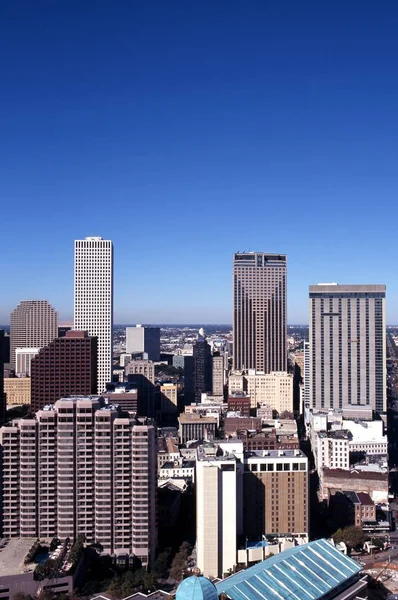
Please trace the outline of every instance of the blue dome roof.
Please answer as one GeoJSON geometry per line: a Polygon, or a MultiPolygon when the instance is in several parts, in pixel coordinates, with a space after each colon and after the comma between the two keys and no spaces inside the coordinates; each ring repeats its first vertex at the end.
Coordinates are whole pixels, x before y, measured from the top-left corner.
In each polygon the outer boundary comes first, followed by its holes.
{"type": "Polygon", "coordinates": [[[208,579],[202,576],[194,576],[189,577],[182,581],[177,590],[176,595],[176,600],[218,600],[218,594],[215,585],[208,579]]]}

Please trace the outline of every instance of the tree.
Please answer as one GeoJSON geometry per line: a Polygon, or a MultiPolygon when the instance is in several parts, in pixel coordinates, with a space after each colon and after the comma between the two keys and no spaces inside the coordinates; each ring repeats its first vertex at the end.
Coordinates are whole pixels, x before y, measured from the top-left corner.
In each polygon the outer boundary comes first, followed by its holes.
{"type": "Polygon", "coordinates": [[[183,542],[181,545],[179,550],[175,556],[173,560],[171,565],[170,576],[177,581],[180,581],[182,578],[184,570],[186,566],[187,560],[189,556],[191,551],[191,545],[187,542],[183,542]]]}
{"type": "Polygon", "coordinates": [[[29,595],[22,592],[18,592],[13,596],[13,600],[33,600],[32,596],[29,595]]]}
{"type": "Polygon", "coordinates": [[[342,529],[338,529],[332,537],[335,543],[344,542],[349,549],[354,548],[358,546],[362,546],[365,541],[365,535],[361,527],[349,526],[342,529]]]}
{"type": "Polygon", "coordinates": [[[159,554],[154,564],[153,571],[157,578],[162,578],[166,576],[171,556],[171,548],[167,548],[159,554]]]}

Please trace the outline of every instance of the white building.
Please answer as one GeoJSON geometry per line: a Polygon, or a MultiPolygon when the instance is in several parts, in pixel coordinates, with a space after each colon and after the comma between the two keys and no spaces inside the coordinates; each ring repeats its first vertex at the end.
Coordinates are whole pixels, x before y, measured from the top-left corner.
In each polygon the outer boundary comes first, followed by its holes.
{"type": "MultiPolygon", "coordinates": [[[[349,443],[349,448],[350,452],[363,452],[369,455],[386,455],[388,452],[388,445],[387,436],[383,434],[384,428],[383,421],[354,421],[344,419],[342,422],[341,429],[348,430],[353,437],[349,443]]],[[[337,428],[332,425],[332,430],[337,430],[337,428]]]]}
{"type": "Polygon", "coordinates": [[[111,240],[104,240],[100,237],[88,237],[83,240],[75,240],[74,287],[74,329],[88,332],[90,336],[96,336],[98,340],[98,394],[102,393],[106,388],[106,383],[111,381],[112,371],[112,356],[113,350],[112,341],[113,319],[113,245],[111,240]]]}
{"type": "Polygon", "coordinates": [[[132,355],[128,353],[121,353],[119,359],[121,368],[122,367],[126,367],[132,359],[132,355]]]}
{"type": "Polygon", "coordinates": [[[312,448],[314,456],[315,468],[319,474],[323,468],[340,469],[349,470],[350,466],[349,459],[350,446],[349,448],[350,437],[346,431],[334,432],[329,432],[321,431],[315,433],[312,438],[313,442],[312,448]]]}
{"type": "Polygon", "coordinates": [[[126,352],[132,354],[147,355],[142,357],[157,362],[160,358],[160,328],[144,326],[138,324],[135,326],[126,327],[126,352]]]}
{"type": "Polygon", "coordinates": [[[203,456],[197,463],[196,481],[197,499],[196,511],[197,517],[197,565],[204,577],[213,577],[222,576],[235,566],[237,558],[237,536],[241,531],[242,521],[239,509],[239,502],[242,491],[241,472],[242,464],[237,462],[235,456],[227,457],[203,456]]]}
{"type": "Polygon", "coordinates": [[[30,376],[31,368],[31,362],[34,357],[39,353],[40,348],[16,348],[15,353],[15,361],[16,367],[15,369],[17,376],[30,376]]]}

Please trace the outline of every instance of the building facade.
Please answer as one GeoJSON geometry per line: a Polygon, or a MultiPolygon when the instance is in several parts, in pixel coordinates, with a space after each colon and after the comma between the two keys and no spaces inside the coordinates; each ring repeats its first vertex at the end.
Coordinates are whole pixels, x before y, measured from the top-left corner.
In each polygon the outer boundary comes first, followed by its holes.
{"type": "Polygon", "coordinates": [[[201,330],[193,347],[194,379],[194,392],[195,402],[200,402],[202,393],[209,392],[212,388],[212,360],[211,349],[204,335],[203,330],[201,330]]]}
{"type": "Polygon", "coordinates": [[[209,577],[219,577],[224,575],[236,564],[237,550],[237,537],[241,530],[241,524],[240,504],[242,488],[241,483],[241,466],[234,456],[225,459],[220,458],[203,456],[198,458],[196,469],[196,495],[197,533],[196,537],[197,545],[197,565],[203,575],[209,577]]]}
{"type": "Polygon", "coordinates": [[[267,405],[274,409],[280,414],[286,411],[293,412],[293,402],[294,384],[293,375],[286,372],[276,372],[266,373],[249,370],[242,372],[232,373],[229,378],[229,394],[235,394],[243,391],[251,398],[251,408],[256,408],[262,405],[267,405]]]}
{"type": "Polygon", "coordinates": [[[156,362],[160,360],[160,327],[153,327],[138,325],[126,328],[126,353],[134,355],[141,354],[146,354],[148,359],[156,362]]]}
{"type": "Polygon", "coordinates": [[[89,337],[87,332],[73,330],[66,332],[65,336],[57,338],[45,347],[41,348],[38,353],[31,361],[31,403],[32,411],[36,412],[48,404],[52,404],[61,398],[71,395],[91,395],[96,393],[97,385],[98,343],[96,337],[89,337]]]}
{"type": "Polygon", "coordinates": [[[23,405],[31,405],[31,381],[29,377],[6,377],[4,380],[4,391],[6,395],[6,402],[8,406],[23,405]]]}
{"type": "Polygon", "coordinates": [[[218,354],[212,356],[212,396],[223,396],[224,392],[224,376],[225,372],[224,361],[224,356],[218,354]]]}
{"type": "Polygon", "coordinates": [[[146,421],[140,422],[113,406],[106,407],[101,397],[70,397],[38,411],[35,418],[18,420],[13,425],[0,428],[3,473],[2,528],[4,537],[54,537],[75,539],[82,534],[88,543],[98,542],[103,546],[104,552],[117,555],[134,554],[146,565],[153,559],[157,544],[156,503],[157,468],[155,427],[146,421]]]}
{"type": "Polygon", "coordinates": [[[285,255],[248,252],[250,253],[235,253],[233,263],[233,338],[234,342],[233,363],[234,370],[252,369],[268,373],[272,371],[287,371],[287,331],[286,312],[287,260],[285,255]]]}
{"type": "Polygon", "coordinates": [[[113,332],[113,245],[111,240],[104,240],[100,237],[88,237],[83,240],[75,240],[74,275],[74,330],[87,331],[89,335],[98,338],[98,344],[97,394],[101,394],[106,388],[106,384],[112,380],[113,332]]]}
{"type": "Polygon", "coordinates": [[[4,349],[5,341],[4,343],[5,335],[4,330],[0,329],[0,426],[5,422],[6,412],[6,398],[4,388],[4,349]]]}
{"type": "Polygon", "coordinates": [[[214,416],[204,416],[200,414],[191,414],[183,413],[178,417],[179,427],[179,437],[182,444],[188,441],[195,440],[213,439],[215,437],[218,423],[218,418],[214,416]]]}
{"type": "Polygon", "coordinates": [[[163,414],[169,414],[176,413],[178,408],[178,395],[177,384],[173,383],[163,383],[160,387],[160,393],[161,403],[160,407],[163,414]]]}
{"type": "Polygon", "coordinates": [[[58,315],[54,308],[45,300],[29,300],[20,302],[10,315],[10,363],[12,368],[16,370],[16,348],[40,348],[48,344],[58,336],[58,315]]]}
{"type": "Polygon", "coordinates": [[[310,325],[309,329],[310,353],[310,403],[313,408],[370,410],[381,412],[386,411],[386,334],[385,301],[386,289],[384,285],[353,285],[319,284],[310,287],[310,325]]]}

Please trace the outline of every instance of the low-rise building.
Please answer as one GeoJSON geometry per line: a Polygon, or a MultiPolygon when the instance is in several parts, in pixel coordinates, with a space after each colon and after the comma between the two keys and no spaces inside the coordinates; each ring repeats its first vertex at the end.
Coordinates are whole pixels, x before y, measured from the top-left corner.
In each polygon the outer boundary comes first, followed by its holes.
{"type": "Polygon", "coordinates": [[[215,439],[217,428],[217,417],[210,416],[212,417],[200,415],[183,413],[178,417],[179,427],[179,436],[181,443],[184,443],[191,440],[215,439]]]}
{"type": "Polygon", "coordinates": [[[161,465],[158,472],[158,476],[159,480],[167,479],[167,480],[176,478],[177,479],[183,479],[195,483],[195,467],[196,463],[195,461],[185,460],[181,457],[172,461],[166,462],[161,465]]]}
{"type": "Polygon", "coordinates": [[[247,394],[235,392],[235,393],[229,395],[227,403],[227,407],[228,411],[235,412],[239,413],[241,417],[250,417],[250,398],[247,394]]]}
{"type": "Polygon", "coordinates": [[[379,471],[362,471],[355,469],[344,470],[342,469],[331,469],[323,468],[320,473],[320,492],[322,499],[327,501],[333,493],[345,491],[362,492],[367,493],[376,504],[381,503],[388,503],[388,473],[379,471]]]}
{"type": "Polygon", "coordinates": [[[329,501],[329,509],[331,517],[336,528],[350,526],[362,527],[366,524],[376,522],[376,506],[368,493],[348,491],[342,491],[331,495],[329,501]]]}
{"type": "Polygon", "coordinates": [[[246,417],[240,416],[235,413],[227,413],[227,416],[224,420],[224,429],[226,435],[236,436],[239,431],[261,431],[261,419],[257,417],[246,417]]]}

